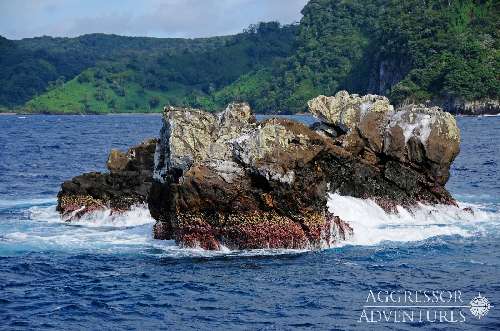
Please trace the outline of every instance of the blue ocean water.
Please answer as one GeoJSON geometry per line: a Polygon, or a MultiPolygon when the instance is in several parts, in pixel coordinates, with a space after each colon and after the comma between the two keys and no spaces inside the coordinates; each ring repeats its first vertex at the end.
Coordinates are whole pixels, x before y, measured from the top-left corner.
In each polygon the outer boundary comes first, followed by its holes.
{"type": "Polygon", "coordinates": [[[103,170],[110,148],[126,148],[148,137],[157,136],[161,125],[160,117],[151,115],[72,116],[0,116],[0,330],[200,330],[290,330],[297,329],[328,330],[429,329],[500,330],[500,117],[461,117],[457,118],[462,134],[461,152],[452,167],[452,176],[447,186],[464,207],[473,207],[474,215],[449,207],[425,208],[397,216],[384,214],[372,204],[347,197],[331,196],[330,203],[342,217],[352,221],[356,235],[348,244],[320,251],[294,251],[272,250],[208,252],[202,250],[177,248],[172,242],[153,240],[151,235],[152,221],[145,208],[138,208],[121,217],[111,218],[103,212],[80,224],[67,224],[60,221],[55,211],[56,195],[62,181],[86,171],[103,170]],[[464,305],[480,292],[493,306],[487,315],[478,320],[464,307],[464,323],[432,323],[428,321],[396,324],[394,320],[369,323],[361,317],[370,291],[428,291],[437,290],[461,291],[464,305]]]}

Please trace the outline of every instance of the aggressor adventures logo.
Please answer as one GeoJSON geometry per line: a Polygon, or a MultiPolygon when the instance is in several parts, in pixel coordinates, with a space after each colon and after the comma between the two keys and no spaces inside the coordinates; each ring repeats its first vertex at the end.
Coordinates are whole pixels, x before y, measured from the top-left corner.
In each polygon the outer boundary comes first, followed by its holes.
{"type": "Polygon", "coordinates": [[[485,316],[493,306],[486,297],[479,294],[467,303],[463,301],[461,290],[426,290],[422,291],[418,290],[393,291],[379,290],[378,291],[370,290],[358,321],[364,323],[464,323],[467,319],[467,309],[475,318],[480,319],[485,316]]]}

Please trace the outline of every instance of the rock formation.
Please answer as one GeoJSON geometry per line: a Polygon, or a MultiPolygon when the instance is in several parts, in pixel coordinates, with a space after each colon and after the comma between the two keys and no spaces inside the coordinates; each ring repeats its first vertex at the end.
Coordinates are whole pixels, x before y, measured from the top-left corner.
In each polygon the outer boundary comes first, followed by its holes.
{"type": "MultiPolygon", "coordinates": [[[[386,97],[371,95],[362,96],[350,95],[345,91],[340,91],[333,97],[320,96],[308,102],[310,112],[336,131],[342,138],[337,140],[345,149],[364,160],[379,167],[396,162],[426,177],[427,182],[443,186],[449,178],[449,169],[452,162],[459,153],[460,133],[453,116],[437,107],[429,108],[419,105],[411,105],[395,110],[386,97]]],[[[426,202],[436,202],[431,200],[426,202]]]]}
{"type": "Polygon", "coordinates": [[[155,178],[149,200],[151,215],[158,220],[154,230],[155,237],[161,239],[174,239],[183,245],[217,249],[222,245],[232,248],[298,248],[327,246],[338,240],[344,239],[351,231],[349,226],[326,211],[326,177],[318,170],[319,154],[333,147],[326,139],[302,124],[285,119],[271,119],[257,124],[248,104],[231,104],[224,112],[215,115],[196,110],[170,108],[166,111],[156,157],[155,178]]]}
{"type": "Polygon", "coordinates": [[[152,177],[154,162],[154,155],[157,139],[151,139],[129,149],[126,153],[116,150],[112,150],[108,158],[107,165],[110,173],[101,173],[95,172],[83,174],[63,183],[59,192],[57,209],[65,220],[76,220],[86,213],[98,210],[110,209],[113,213],[129,210],[131,206],[147,203],[147,199],[152,183],[152,177]]]}
{"type": "Polygon", "coordinates": [[[195,109],[165,108],[160,138],[131,149],[127,154],[112,151],[108,161],[109,174],[86,174],[64,183],[59,196],[59,210],[64,213],[86,212],[104,205],[120,210],[147,199],[151,214],[157,221],[154,227],[154,238],[159,239],[174,239],[179,245],[209,249],[220,249],[222,245],[236,249],[271,248],[312,248],[327,247],[350,236],[353,229],[338,217],[329,213],[326,206],[327,192],[372,199],[388,211],[394,211],[397,205],[411,207],[418,203],[433,204],[455,204],[454,200],[444,187],[449,175],[450,164],[459,152],[459,132],[453,117],[436,108],[409,106],[396,111],[387,98],[373,95],[359,96],[342,91],[333,97],[319,96],[309,102],[309,110],[322,121],[310,127],[292,120],[271,118],[258,123],[246,103],[231,103],[222,113],[214,114],[195,109]]]}
{"type": "Polygon", "coordinates": [[[435,103],[442,106],[444,110],[454,114],[469,115],[469,116],[486,115],[496,115],[500,114],[500,100],[496,99],[490,99],[488,98],[476,100],[465,100],[462,98],[455,98],[451,97],[443,100],[434,100],[435,103]]]}

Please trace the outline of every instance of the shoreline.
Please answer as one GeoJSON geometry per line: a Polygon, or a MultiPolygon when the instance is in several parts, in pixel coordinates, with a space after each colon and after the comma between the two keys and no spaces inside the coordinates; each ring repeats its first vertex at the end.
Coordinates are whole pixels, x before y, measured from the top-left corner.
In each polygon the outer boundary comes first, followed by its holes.
{"type": "MultiPolygon", "coordinates": [[[[34,116],[38,115],[57,116],[124,116],[131,115],[135,116],[137,115],[158,116],[163,114],[163,112],[143,113],[139,112],[125,113],[114,113],[92,114],[70,113],[32,113],[0,112],[0,116],[34,116]]],[[[494,114],[489,113],[481,114],[460,113],[456,114],[452,113],[453,116],[458,117],[499,117],[500,113],[494,114]]],[[[254,115],[263,116],[313,116],[309,113],[300,112],[302,113],[290,114],[270,114],[265,113],[263,114],[257,113],[254,115]]]]}
{"type": "MultiPolygon", "coordinates": [[[[42,115],[51,116],[117,116],[138,115],[142,115],[155,116],[162,115],[164,112],[150,113],[142,113],[138,112],[130,113],[116,113],[94,114],[89,114],[67,113],[16,113],[10,112],[8,113],[0,113],[0,115],[5,115],[5,116],[9,115],[24,116],[38,116],[42,115]]],[[[254,115],[263,116],[313,116],[309,113],[285,114],[268,114],[264,113],[264,114],[257,113],[254,115]]]]}

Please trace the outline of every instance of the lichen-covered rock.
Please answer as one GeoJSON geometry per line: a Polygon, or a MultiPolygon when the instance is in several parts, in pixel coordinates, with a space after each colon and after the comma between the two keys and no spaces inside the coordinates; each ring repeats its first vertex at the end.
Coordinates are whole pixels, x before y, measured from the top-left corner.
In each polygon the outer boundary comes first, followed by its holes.
{"type": "Polygon", "coordinates": [[[163,126],[160,133],[160,141],[157,147],[154,174],[155,178],[162,181],[164,176],[172,169],[186,170],[195,162],[203,159],[207,159],[212,138],[211,134],[215,130],[216,118],[211,114],[200,110],[190,109],[182,109],[170,107],[166,109],[163,119],[163,126]]]}
{"type": "Polygon", "coordinates": [[[157,140],[151,139],[129,149],[126,153],[115,150],[111,150],[107,163],[110,173],[99,173],[95,172],[83,174],[63,183],[59,192],[57,209],[67,221],[78,220],[82,216],[93,211],[109,209],[114,213],[128,210],[134,205],[146,203],[152,182],[152,171],[154,164],[154,156],[157,140]]]}
{"type": "Polygon", "coordinates": [[[459,153],[460,143],[460,133],[453,115],[443,111],[437,107],[429,108],[422,106],[410,105],[399,110],[390,116],[384,137],[384,153],[394,157],[400,161],[413,164],[420,167],[429,173],[439,184],[444,185],[447,181],[449,177],[449,169],[452,162],[459,153]]]}
{"type": "Polygon", "coordinates": [[[384,113],[392,112],[394,108],[386,97],[375,95],[370,95],[360,96],[356,94],[351,95],[345,91],[340,91],[334,96],[329,97],[321,95],[313,99],[308,102],[309,111],[323,122],[337,127],[346,132],[359,126],[360,120],[368,113],[384,113]]]}
{"type": "Polygon", "coordinates": [[[281,119],[270,119],[263,122],[255,129],[251,132],[240,137],[233,142],[233,153],[236,160],[247,168],[264,177],[268,180],[275,180],[291,184],[294,180],[295,176],[294,169],[300,164],[305,164],[311,160],[318,152],[322,147],[322,143],[325,139],[314,132],[304,125],[293,121],[281,119]]]}
{"type": "Polygon", "coordinates": [[[350,95],[345,91],[340,91],[333,97],[320,96],[308,102],[310,112],[316,116],[327,125],[331,126],[337,132],[341,132],[336,139],[341,142],[344,148],[355,155],[365,155],[367,162],[374,164],[389,157],[418,169],[427,175],[429,179],[441,185],[445,184],[449,177],[449,167],[459,152],[460,133],[455,120],[453,116],[437,107],[430,108],[420,105],[411,105],[395,110],[387,98],[374,95],[359,96],[355,94],[350,95]]]}
{"type": "Polygon", "coordinates": [[[112,172],[124,171],[126,168],[129,161],[127,154],[122,152],[122,151],[116,149],[112,149],[108,157],[108,159],[106,165],[108,169],[112,172]]]}
{"type": "Polygon", "coordinates": [[[206,161],[219,168],[228,165],[230,169],[236,169],[237,165],[220,161],[229,161],[231,156],[230,141],[254,125],[255,118],[247,104],[243,103],[232,103],[222,112],[216,115],[201,110],[170,107],[165,109],[163,120],[163,126],[160,133],[160,139],[155,155],[156,159],[154,171],[154,178],[161,182],[167,177],[178,175],[189,168],[193,163],[206,161]]]}
{"type": "MultiPolygon", "coordinates": [[[[315,160],[322,152],[335,147],[324,137],[302,124],[284,119],[270,119],[256,124],[247,104],[232,104],[222,113],[214,116],[219,119],[213,131],[202,136],[211,136],[212,141],[207,144],[209,150],[214,148],[225,149],[225,153],[216,153],[202,157],[196,157],[188,168],[169,168],[153,186],[149,198],[151,215],[158,220],[154,232],[156,238],[175,239],[180,245],[197,246],[208,249],[219,249],[222,245],[232,248],[246,249],[257,248],[318,248],[330,245],[349,236],[352,231],[348,225],[328,212],[326,208],[327,183],[325,174],[318,176],[315,160]],[[226,128],[232,128],[228,134],[226,128]]],[[[171,136],[166,135],[163,142],[165,151],[173,150],[168,146],[172,141],[171,136]]],[[[175,127],[177,123],[165,121],[166,125],[175,127]]],[[[157,159],[168,160],[169,154],[157,159]]],[[[157,164],[157,168],[164,168],[166,164],[157,164]]],[[[190,110],[174,110],[182,113],[190,110]]],[[[166,112],[165,118],[173,116],[166,112]]]]}

